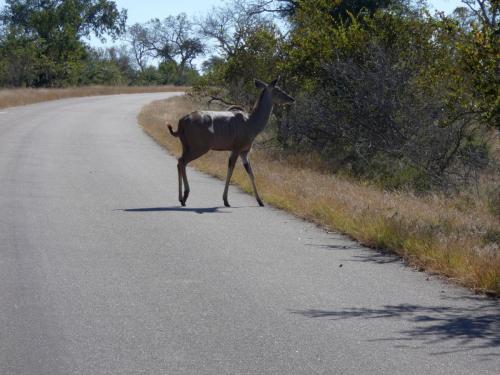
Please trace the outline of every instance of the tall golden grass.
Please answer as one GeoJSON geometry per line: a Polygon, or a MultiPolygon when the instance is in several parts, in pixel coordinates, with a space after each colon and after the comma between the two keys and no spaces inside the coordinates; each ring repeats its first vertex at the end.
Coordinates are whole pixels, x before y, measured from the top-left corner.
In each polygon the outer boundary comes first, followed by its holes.
{"type": "Polygon", "coordinates": [[[10,107],[66,98],[102,95],[107,95],[133,93],[171,92],[174,91],[185,91],[187,87],[171,86],[83,86],[85,87],[62,88],[35,89],[29,88],[0,89],[0,108],[10,107]]]}
{"type": "MultiPolygon", "coordinates": [[[[419,197],[407,192],[387,192],[373,186],[322,172],[320,159],[313,155],[289,155],[257,148],[251,154],[259,191],[266,202],[330,229],[339,231],[348,235],[369,247],[391,251],[403,257],[409,265],[447,277],[462,285],[484,293],[500,296],[500,252],[498,240],[499,219],[489,212],[486,202],[465,195],[453,197],[435,194],[419,197]]],[[[165,122],[173,124],[175,128],[179,117],[196,109],[200,109],[202,105],[184,96],[153,102],[142,109],[138,119],[145,132],[175,155],[179,155],[181,149],[179,141],[168,133],[165,122]]],[[[228,153],[211,152],[192,163],[195,168],[220,178],[225,178],[228,153]]],[[[251,192],[251,185],[242,167],[238,165],[233,176],[233,182],[247,192],[251,192]]]]}

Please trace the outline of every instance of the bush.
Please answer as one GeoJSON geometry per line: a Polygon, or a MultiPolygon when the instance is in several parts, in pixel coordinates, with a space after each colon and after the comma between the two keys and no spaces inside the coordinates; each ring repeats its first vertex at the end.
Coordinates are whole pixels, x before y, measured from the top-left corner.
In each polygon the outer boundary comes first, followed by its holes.
{"type": "Polygon", "coordinates": [[[478,177],[476,173],[488,165],[488,152],[482,128],[477,126],[478,118],[464,103],[470,94],[464,89],[459,99],[453,89],[463,83],[463,77],[458,77],[453,55],[458,51],[446,27],[450,24],[418,13],[406,18],[400,14],[383,11],[375,12],[373,16],[362,15],[347,22],[338,22],[312,11],[308,15],[298,14],[300,28],[296,29],[288,47],[290,60],[283,67],[289,79],[299,92],[297,103],[285,118],[280,119],[280,139],[287,146],[314,149],[330,161],[334,168],[353,175],[371,179],[388,188],[410,187],[419,191],[438,186],[448,188],[469,183],[478,177]],[[315,40],[315,45],[309,46],[304,39],[304,33],[315,40]],[[317,28],[320,21],[327,30],[317,28]]]}

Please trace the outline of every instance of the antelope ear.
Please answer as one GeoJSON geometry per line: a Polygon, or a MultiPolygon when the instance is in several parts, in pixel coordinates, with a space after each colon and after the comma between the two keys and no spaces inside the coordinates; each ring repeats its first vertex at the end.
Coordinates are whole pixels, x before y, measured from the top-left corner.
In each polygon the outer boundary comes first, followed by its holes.
{"type": "Polygon", "coordinates": [[[255,85],[258,88],[263,89],[267,87],[267,85],[263,82],[257,79],[254,79],[255,85]]]}
{"type": "Polygon", "coordinates": [[[274,87],[277,83],[278,82],[280,77],[277,78],[271,82],[269,86],[274,87]]]}

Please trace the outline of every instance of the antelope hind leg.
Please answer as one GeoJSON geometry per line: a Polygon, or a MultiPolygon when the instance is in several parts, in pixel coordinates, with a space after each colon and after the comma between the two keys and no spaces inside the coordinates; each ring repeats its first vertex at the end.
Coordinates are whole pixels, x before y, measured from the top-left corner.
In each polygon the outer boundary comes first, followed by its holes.
{"type": "Polygon", "coordinates": [[[229,158],[227,175],[226,180],[223,196],[224,205],[227,207],[231,207],[227,200],[229,185],[232,175],[238,156],[238,154],[234,152],[232,152],[229,158]]]}
{"type": "Polygon", "coordinates": [[[185,206],[185,204],[183,200],[182,187],[182,178],[183,180],[182,173],[182,164],[183,164],[179,158],[179,160],[177,165],[178,175],[178,199],[182,206],[185,206]]]}

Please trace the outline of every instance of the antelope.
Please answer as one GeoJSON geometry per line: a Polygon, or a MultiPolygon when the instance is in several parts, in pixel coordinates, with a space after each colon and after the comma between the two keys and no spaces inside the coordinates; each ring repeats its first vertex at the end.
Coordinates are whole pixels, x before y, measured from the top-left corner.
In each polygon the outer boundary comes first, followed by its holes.
{"type": "Polygon", "coordinates": [[[242,161],[243,165],[251,181],[256,200],[260,207],[264,205],[258,193],[252,168],[248,156],[256,137],[266,126],[275,104],[281,105],[293,103],[295,100],[276,85],[277,79],[268,84],[256,79],[254,85],[262,91],[252,111],[248,113],[238,106],[234,106],[225,111],[196,111],[186,115],[179,120],[177,130],[173,130],[171,124],[167,125],[172,136],[179,137],[182,144],[182,154],[178,161],[179,202],[185,207],[190,190],[186,172],[186,164],[202,156],[210,150],[223,151],[230,151],[227,173],[223,198],[224,206],[230,207],[228,200],[228,191],[231,178],[238,156],[242,161]],[[184,183],[184,192],[181,191],[184,183]]]}

